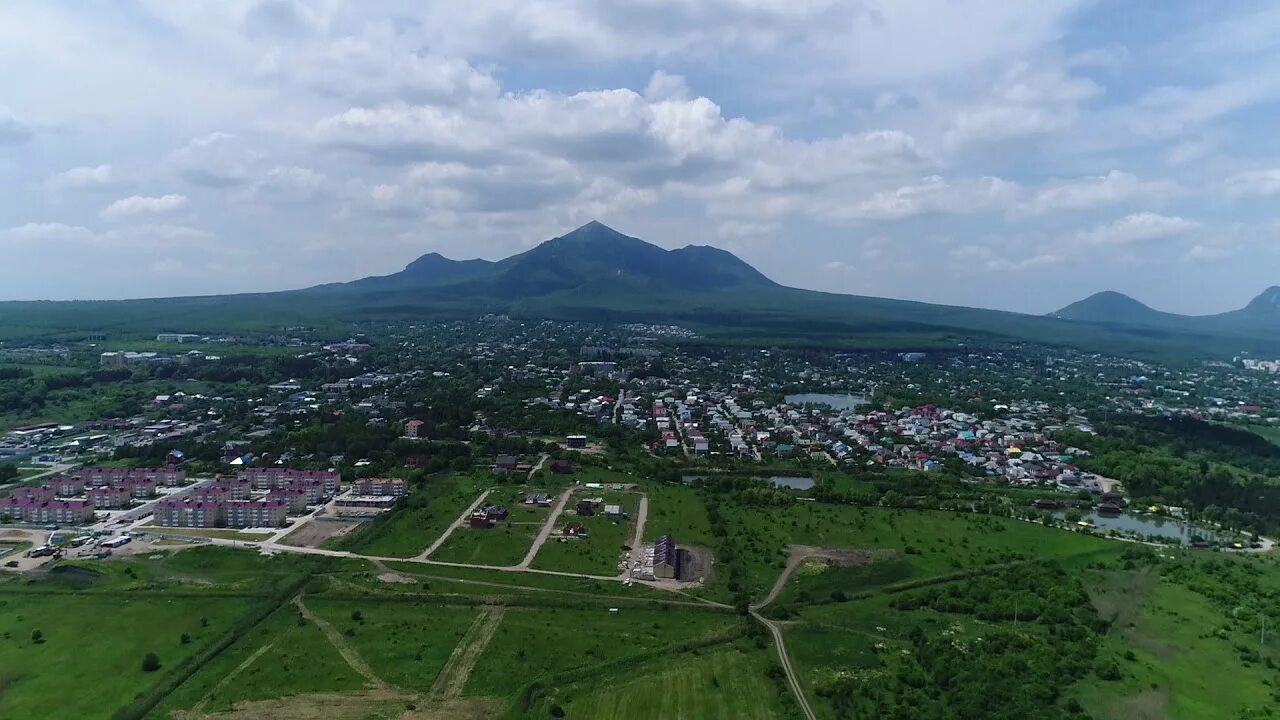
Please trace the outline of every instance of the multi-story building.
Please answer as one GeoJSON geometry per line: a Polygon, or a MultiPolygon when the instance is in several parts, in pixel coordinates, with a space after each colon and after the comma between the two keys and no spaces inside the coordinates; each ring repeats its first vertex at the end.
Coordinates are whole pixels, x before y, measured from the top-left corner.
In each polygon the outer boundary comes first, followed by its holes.
{"type": "Polygon", "coordinates": [[[101,486],[88,488],[87,495],[89,500],[95,508],[110,509],[116,509],[128,507],[132,496],[128,488],[120,486],[101,486]]]}
{"type": "Polygon", "coordinates": [[[353,481],[352,488],[355,494],[367,496],[389,496],[400,497],[408,494],[408,485],[404,480],[396,478],[364,478],[353,481]]]}
{"type": "Polygon", "coordinates": [[[55,499],[55,492],[53,488],[47,485],[36,487],[29,486],[13,488],[10,494],[11,497],[23,500],[46,501],[55,499]]]}
{"type": "Polygon", "coordinates": [[[59,497],[74,497],[84,494],[85,484],[81,478],[72,476],[60,476],[49,479],[46,484],[52,488],[55,495],[59,497]]]}
{"type": "Polygon", "coordinates": [[[156,483],[155,479],[141,476],[129,476],[124,479],[112,485],[113,488],[123,488],[129,492],[130,497],[138,499],[144,499],[156,496],[156,483]]]}
{"type": "Polygon", "coordinates": [[[226,523],[227,527],[237,528],[254,527],[278,527],[284,525],[286,518],[286,503],[278,498],[258,501],[247,500],[243,501],[229,501],[224,503],[226,523]]]}
{"type": "Polygon", "coordinates": [[[295,470],[283,468],[249,468],[239,472],[238,477],[249,481],[256,490],[284,489],[290,487],[298,481],[315,480],[321,482],[323,497],[330,497],[337,493],[339,482],[339,474],[333,470],[318,471],[306,470],[295,470]]]}
{"type": "Polygon", "coordinates": [[[156,524],[165,527],[179,527],[208,528],[217,527],[222,524],[224,503],[217,501],[202,501],[189,498],[168,498],[157,503],[155,514],[156,524]]]}
{"type": "Polygon", "coordinates": [[[291,488],[287,489],[274,489],[268,492],[268,498],[272,500],[278,500],[284,503],[288,514],[302,514],[306,512],[309,503],[308,494],[306,490],[299,488],[291,488]]]}
{"type": "Polygon", "coordinates": [[[12,497],[0,498],[0,517],[32,523],[78,524],[92,521],[94,516],[94,507],[88,500],[46,500],[24,499],[12,497]]]}

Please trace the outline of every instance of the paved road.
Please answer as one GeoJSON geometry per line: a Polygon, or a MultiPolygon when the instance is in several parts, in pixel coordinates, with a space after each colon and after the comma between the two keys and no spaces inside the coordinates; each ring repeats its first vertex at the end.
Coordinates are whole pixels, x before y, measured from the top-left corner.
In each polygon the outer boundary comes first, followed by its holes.
{"type": "Polygon", "coordinates": [[[456,528],[468,520],[468,519],[486,499],[492,490],[490,489],[483,492],[435,541],[418,556],[414,560],[424,560],[444,543],[456,528]]]}
{"type": "Polygon", "coordinates": [[[551,511],[526,555],[517,568],[528,569],[538,551],[547,540],[556,526],[557,521],[569,499],[574,488],[572,486],[564,491],[551,511]]]}

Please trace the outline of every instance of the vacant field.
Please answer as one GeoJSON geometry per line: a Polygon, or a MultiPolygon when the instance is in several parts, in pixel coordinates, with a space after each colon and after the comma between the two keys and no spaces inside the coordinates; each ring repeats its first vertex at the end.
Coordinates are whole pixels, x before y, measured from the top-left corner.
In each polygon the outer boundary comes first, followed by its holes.
{"type": "Polygon", "coordinates": [[[331,543],[335,548],[386,557],[413,557],[419,554],[447,529],[484,489],[492,484],[492,478],[482,473],[446,474],[430,477],[424,485],[415,487],[408,498],[401,500],[402,505],[378,517],[361,530],[331,543]]]}
{"type": "Polygon", "coordinates": [[[284,544],[301,547],[320,547],[327,542],[333,542],[352,532],[358,532],[361,526],[359,521],[334,519],[321,517],[306,523],[284,537],[280,542],[284,544]]]}
{"type": "Polygon", "coordinates": [[[648,610],[626,607],[617,615],[611,616],[603,605],[599,610],[510,608],[490,644],[474,668],[465,693],[470,696],[510,698],[532,680],[563,671],[580,668],[735,629],[740,621],[736,616],[698,611],[648,610]]]}
{"type": "Polygon", "coordinates": [[[826,599],[837,593],[851,594],[911,579],[913,571],[911,564],[901,554],[887,554],[874,558],[866,565],[843,566],[820,558],[810,559],[801,564],[788,582],[778,599],[778,603],[803,602],[826,599]]]}
{"type": "Polygon", "coordinates": [[[505,504],[509,512],[508,519],[497,523],[493,528],[475,529],[468,527],[457,528],[445,543],[430,556],[432,560],[495,566],[512,566],[521,562],[549,513],[549,508],[510,503],[509,493],[495,491],[490,497],[490,504],[505,504]]]}
{"type": "Polygon", "coordinates": [[[361,601],[357,602],[307,596],[305,603],[311,611],[328,622],[345,636],[346,642],[354,648],[379,678],[402,689],[425,692],[430,689],[456,646],[478,614],[475,607],[454,607],[423,603],[361,601]]]}
{"type": "Polygon", "coordinates": [[[590,682],[556,692],[544,705],[562,707],[565,718],[589,718],[593,720],[771,720],[782,715],[782,706],[776,685],[764,675],[773,657],[762,651],[743,651],[734,646],[698,654],[691,653],[647,664],[605,682],[590,682]]]}
{"type": "Polygon", "coordinates": [[[1122,679],[1109,683],[1090,676],[1070,692],[1097,720],[1190,720],[1213,717],[1261,717],[1246,714],[1246,708],[1256,713],[1273,704],[1267,685],[1274,680],[1274,670],[1242,661],[1237,648],[1258,648],[1258,635],[1246,636],[1232,628],[1232,620],[1202,596],[1180,585],[1160,581],[1157,572],[1146,578],[1137,573],[1114,573],[1103,581],[1094,599],[1103,615],[1116,615],[1115,629],[1103,643],[1099,656],[1119,658],[1122,679]]]}
{"type": "Polygon", "coordinates": [[[633,493],[584,490],[574,494],[557,522],[556,533],[541,547],[532,564],[534,568],[603,576],[614,576],[621,572],[619,565],[624,545],[630,542],[634,533],[634,524],[640,496],[633,493]],[[576,511],[577,501],[587,497],[604,499],[596,514],[579,517],[576,511]],[[581,523],[588,532],[587,538],[559,539],[556,534],[569,523],[581,523]],[[617,521],[608,520],[603,513],[603,505],[620,503],[630,519],[617,521]]]}
{"type": "Polygon", "coordinates": [[[106,718],[162,679],[166,670],[174,667],[220,636],[246,609],[245,599],[141,596],[126,599],[80,594],[27,595],[0,592],[0,670],[0,717],[32,720],[74,718],[106,718]],[[163,665],[158,672],[144,672],[141,661],[148,652],[155,652],[163,665]],[[37,630],[42,641],[36,643],[37,630]]]}
{"type": "Polygon", "coordinates": [[[242,531],[233,529],[179,528],[173,528],[154,525],[145,525],[142,530],[149,533],[173,536],[221,539],[255,542],[260,542],[272,538],[272,533],[242,531]]]}
{"type": "Polygon", "coordinates": [[[973,514],[842,506],[814,503],[797,503],[781,508],[736,508],[726,514],[730,528],[746,561],[748,587],[756,597],[766,593],[786,563],[788,545],[897,550],[909,563],[912,578],[947,574],[1007,561],[1069,556],[1122,547],[1121,543],[1014,520],[973,514]]]}
{"type": "Polygon", "coordinates": [[[174,711],[223,712],[242,702],[286,697],[298,694],[321,692],[352,692],[363,688],[364,680],[352,670],[315,625],[299,618],[296,608],[287,604],[202,668],[167,697],[149,716],[156,718],[172,718],[174,711]]]}
{"type": "Polygon", "coordinates": [[[386,562],[387,567],[419,580],[421,584],[397,589],[407,592],[437,591],[441,592],[482,595],[529,594],[548,596],[555,593],[579,596],[621,597],[650,600],[688,600],[678,595],[638,584],[627,586],[614,580],[598,580],[531,573],[506,572],[479,568],[465,568],[427,565],[403,562],[386,562]]]}
{"type": "Polygon", "coordinates": [[[653,485],[646,488],[649,504],[647,521],[644,533],[645,541],[652,541],[663,535],[672,535],[679,545],[693,545],[710,548],[716,545],[710,529],[702,494],[694,488],[681,485],[653,485]]]}

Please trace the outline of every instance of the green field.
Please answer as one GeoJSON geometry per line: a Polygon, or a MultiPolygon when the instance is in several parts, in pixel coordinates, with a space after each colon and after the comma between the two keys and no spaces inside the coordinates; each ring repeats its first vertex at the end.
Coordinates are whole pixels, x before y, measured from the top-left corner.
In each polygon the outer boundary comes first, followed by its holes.
{"type": "MultiPolygon", "coordinates": [[[[1100,654],[1117,658],[1122,670],[1121,680],[1108,682],[1092,677],[1079,684],[1071,693],[1097,720],[1127,720],[1131,718],[1164,718],[1184,720],[1213,717],[1263,717],[1264,709],[1274,706],[1276,699],[1267,686],[1274,682],[1275,672],[1263,663],[1242,658],[1242,651],[1258,650],[1260,635],[1243,632],[1238,622],[1204,596],[1184,586],[1162,581],[1158,570],[1109,573],[1099,579],[1094,601],[1104,615],[1116,617],[1115,630],[1104,641],[1100,654]]],[[[1280,657],[1280,645],[1269,639],[1265,657],[1280,657]]]]}
{"type": "Polygon", "coordinates": [[[567,718],[589,718],[593,720],[771,720],[782,716],[782,704],[777,688],[764,674],[772,659],[765,651],[747,651],[732,646],[699,653],[689,653],[650,663],[603,682],[588,682],[559,691],[543,703],[549,706],[559,705],[567,718]]]}
{"type": "Polygon", "coordinates": [[[454,649],[478,614],[476,607],[455,607],[423,603],[354,601],[307,597],[306,604],[311,611],[328,622],[345,636],[346,640],[370,666],[378,677],[400,688],[419,691],[429,690],[454,649]]]}
{"type": "Polygon", "coordinates": [[[473,595],[516,594],[531,594],[537,596],[567,595],[648,600],[678,601],[688,599],[670,592],[654,589],[641,584],[625,585],[615,580],[599,580],[523,572],[508,572],[488,569],[455,567],[391,561],[386,563],[387,567],[417,579],[424,585],[395,588],[387,583],[378,583],[379,588],[387,591],[420,592],[428,588],[433,591],[473,595]]]}
{"type": "Polygon", "coordinates": [[[536,609],[512,608],[508,610],[489,646],[474,667],[465,695],[500,698],[511,698],[527,683],[559,672],[583,668],[735,629],[741,621],[735,616],[717,613],[625,608],[617,615],[610,615],[604,606],[596,610],[557,608],[536,609]]]}
{"type": "Polygon", "coordinates": [[[429,557],[433,560],[504,567],[519,564],[526,555],[541,527],[549,515],[549,508],[519,504],[519,497],[511,492],[494,490],[487,503],[492,504],[505,504],[509,513],[507,520],[498,522],[492,528],[482,529],[464,526],[454,530],[448,539],[429,557]]]}
{"type": "Polygon", "coordinates": [[[285,605],[184,682],[150,713],[149,717],[167,720],[175,710],[191,710],[199,705],[207,712],[223,712],[239,702],[282,697],[304,693],[356,691],[363,687],[364,680],[352,670],[314,624],[300,620],[295,607],[285,605]]]}
{"type": "Polygon", "coordinates": [[[715,541],[712,537],[702,493],[694,488],[682,485],[655,485],[645,488],[649,502],[647,519],[644,535],[645,541],[652,541],[663,535],[672,535],[679,545],[692,545],[708,548],[714,547],[715,541]]]}
{"type": "Polygon", "coordinates": [[[557,532],[570,523],[581,523],[587,531],[587,538],[559,539],[554,535],[541,547],[532,564],[535,568],[600,576],[617,576],[621,571],[619,565],[624,545],[631,543],[640,495],[624,492],[583,490],[574,494],[557,522],[557,532]],[[577,500],[588,497],[604,499],[597,511],[591,516],[579,516],[576,510],[577,500]],[[620,504],[630,519],[618,521],[608,520],[603,513],[603,507],[608,504],[620,504]]]}
{"type": "Polygon", "coordinates": [[[1120,547],[1113,541],[1004,518],[936,511],[915,511],[839,506],[815,503],[796,503],[780,508],[735,508],[728,516],[729,524],[746,562],[748,589],[756,596],[766,593],[787,562],[789,544],[835,548],[883,549],[901,552],[911,568],[909,578],[943,575],[1009,561],[1061,557],[1120,547]]]}
{"type": "Polygon", "coordinates": [[[106,718],[162,679],[167,669],[173,668],[219,637],[245,610],[245,601],[231,598],[169,597],[150,595],[128,598],[73,594],[30,594],[0,593],[0,686],[0,717],[32,720],[69,718],[106,718]],[[143,657],[151,651],[162,661],[160,671],[146,673],[142,668],[143,657]],[[38,629],[43,635],[43,642],[35,643],[32,636],[38,629]],[[184,633],[190,641],[182,643],[184,633]]]}
{"type": "Polygon", "coordinates": [[[423,486],[413,488],[412,494],[401,502],[400,506],[375,519],[368,526],[337,541],[335,548],[384,557],[415,557],[424,550],[445,531],[491,482],[490,478],[481,474],[444,474],[428,478],[423,486]]]}

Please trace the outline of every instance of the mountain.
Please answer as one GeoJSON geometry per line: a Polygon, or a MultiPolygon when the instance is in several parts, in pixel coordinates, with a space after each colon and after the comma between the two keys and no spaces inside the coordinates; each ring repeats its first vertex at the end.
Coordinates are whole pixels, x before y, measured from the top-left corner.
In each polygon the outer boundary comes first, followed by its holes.
{"type": "Polygon", "coordinates": [[[1071,304],[1052,314],[1053,317],[1083,322],[1141,324],[1160,324],[1175,316],[1158,311],[1125,294],[1113,291],[1103,291],[1071,304]]]}
{"type": "Polygon", "coordinates": [[[1272,288],[1242,310],[1200,319],[1160,312],[1118,293],[1101,293],[1045,316],[804,290],[779,285],[733,254],[713,247],[692,245],[670,251],[594,222],[503,260],[452,260],[435,253],[423,255],[396,273],[290,291],[236,295],[91,302],[0,302],[0,340],[76,340],[91,334],[133,340],[171,329],[205,333],[278,332],[281,326],[306,325],[343,335],[355,323],[472,318],[492,312],[516,318],[604,322],[674,323],[694,329],[711,342],[852,349],[945,349],[1005,345],[1025,341],[1127,355],[1170,357],[1230,356],[1243,350],[1280,356],[1280,289],[1272,288]]]}
{"type": "Polygon", "coordinates": [[[1194,316],[1158,311],[1124,294],[1109,291],[1098,293],[1061,309],[1050,316],[1085,323],[1114,327],[1155,328],[1172,331],[1235,335],[1269,335],[1280,329],[1280,286],[1272,286],[1252,300],[1243,308],[1218,314],[1194,316]]]}
{"type": "Polygon", "coordinates": [[[594,221],[566,234],[542,243],[529,251],[495,262],[480,260],[454,261],[432,252],[419,258],[395,274],[324,287],[379,291],[449,289],[449,293],[511,300],[591,289],[610,292],[618,288],[661,290],[718,291],[736,287],[777,285],[731,253],[707,246],[690,246],[670,251],[619,232],[594,221]]]}

